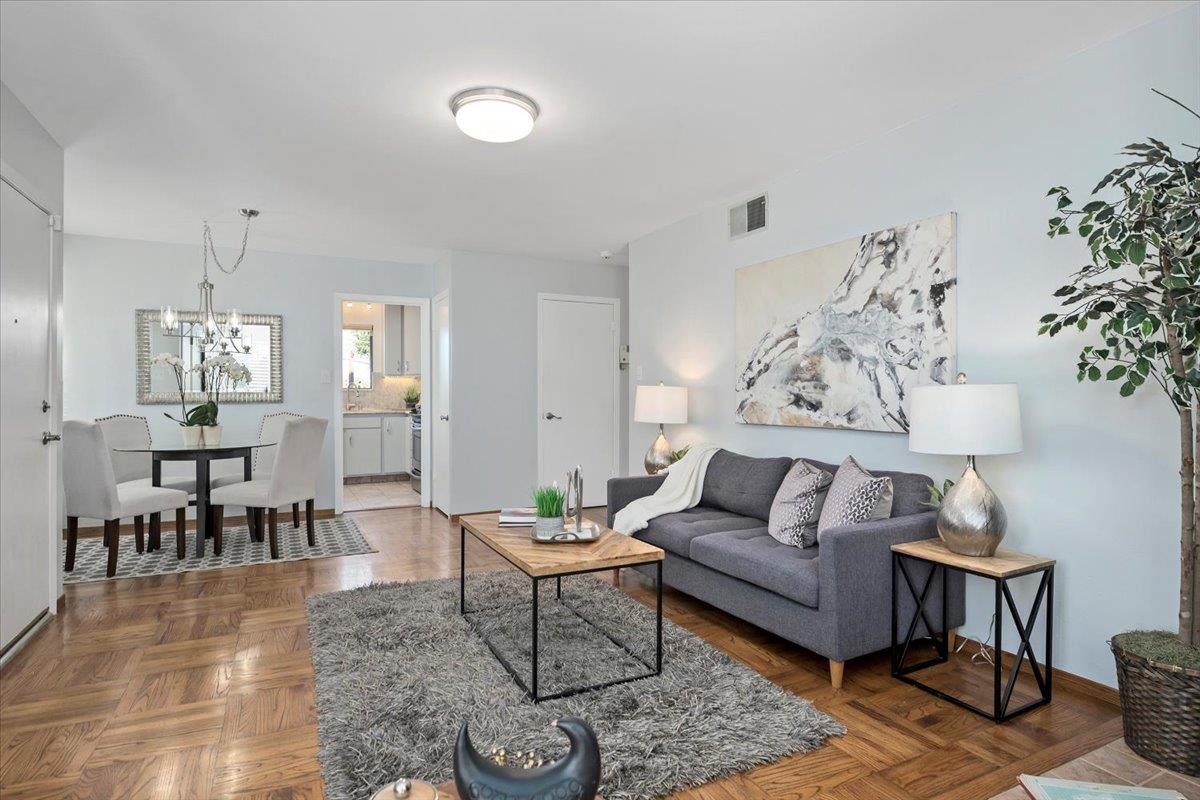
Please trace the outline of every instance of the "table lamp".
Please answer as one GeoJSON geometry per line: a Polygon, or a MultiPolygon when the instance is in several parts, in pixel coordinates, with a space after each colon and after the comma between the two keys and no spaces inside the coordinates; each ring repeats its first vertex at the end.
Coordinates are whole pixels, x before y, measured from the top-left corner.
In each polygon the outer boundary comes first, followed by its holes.
{"type": "Polygon", "coordinates": [[[659,423],[659,434],[646,453],[644,464],[647,473],[653,475],[670,465],[671,449],[663,431],[663,424],[675,424],[687,422],[687,391],[686,387],[666,386],[661,383],[657,385],[640,385],[636,387],[634,418],[636,422],[659,423]]]}
{"type": "Polygon", "coordinates": [[[909,451],[921,453],[965,455],[968,463],[961,477],[942,499],[937,520],[938,533],[947,548],[956,553],[972,556],[993,556],[1006,531],[1007,519],[1003,504],[975,469],[975,456],[1014,453],[1022,451],[1022,436],[1017,384],[967,384],[965,373],[959,373],[956,384],[923,386],[913,389],[909,417],[909,451]]]}

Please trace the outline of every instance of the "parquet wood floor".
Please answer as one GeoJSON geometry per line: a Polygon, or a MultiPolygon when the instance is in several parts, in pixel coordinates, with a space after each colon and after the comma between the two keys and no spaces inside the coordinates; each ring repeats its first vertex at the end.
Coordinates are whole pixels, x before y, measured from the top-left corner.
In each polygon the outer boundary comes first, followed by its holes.
{"type": "MultiPolygon", "coordinates": [[[[64,610],[0,672],[0,796],[13,800],[107,798],[310,800],[323,797],[318,760],[314,685],[304,609],[306,596],[382,581],[451,577],[457,573],[459,537],[443,517],[426,509],[406,508],[356,513],[355,519],[379,553],[69,586],[64,610]]],[[[670,589],[664,597],[667,616],[782,686],[808,698],[847,725],[849,732],[814,753],[792,757],[677,795],[688,800],[964,800],[988,798],[1012,786],[1019,772],[1045,772],[1120,736],[1118,708],[1057,684],[1053,704],[999,727],[891,678],[886,653],[847,663],[843,689],[832,690],[825,660],[670,589]]],[[[987,696],[980,676],[960,658],[940,679],[987,696]]],[[[478,543],[467,550],[470,570],[491,569],[503,564],[478,543]]],[[[627,592],[650,604],[653,588],[633,574],[622,582],[627,592]]],[[[303,535],[285,526],[284,535],[303,535]]]]}

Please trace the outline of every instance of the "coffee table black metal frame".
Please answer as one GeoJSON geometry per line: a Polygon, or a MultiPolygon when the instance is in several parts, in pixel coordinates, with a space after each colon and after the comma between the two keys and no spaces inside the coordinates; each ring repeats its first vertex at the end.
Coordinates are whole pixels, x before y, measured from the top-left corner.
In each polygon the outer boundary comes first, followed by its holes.
{"type": "Polygon", "coordinates": [[[998,723],[1003,722],[1052,702],[1052,656],[1054,564],[1001,577],[893,551],[891,575],[892,589],[891,664],[893,676],[953,704],[998,723]],[[947,568],[994,581],[994,598],[993,703],[990,711],[930,686],[910,676],[914,673],[949,661],[947,615],[947,568]],[[1040,582],[1029,615],[1024,620],[1009,589],[1010,579],[1039,574],[1040,582]],[[1009,706],[1018,675],[1025,660],[1029,663],[1040,697],[1010,711],[1009,706]],[[1005,606],[1009,610],[1021,643],[1013,659],[1012,668],[1005,683],[1002,653],[1002,638],[1005,606]],[[915,664],[903,665],[921,620],[925,624],[936,649],[937,656],[915,664]],[[902,579],[916,605],[902,645],[898,641],[898,575],[902,579]],[[1045,599],[1045,663],[1039,666],[1031,641],[1033,627],[1045,599]],[[926,606],[935,578],[940,574],[942,625],[937,629],[930,621],[926,606]],[[906,560],[930,564],[931,569],[919,593],[911,574],[905,564],[906,560]],[[940,629],[940,637],[932,635],[940,629]]]}
{"type": "Polygon", "coordinates": [[[572,571],[543,576],[530,575],[514,562],[464,525],[460,524],[460,613],[483,640],[496,658],[518,685],[534,703],[563,698],[660,675],[662,671],[663,649],[663,602],[662,559],[623,564],[621,568],[642,566],[652,564],[656,565],[656,648],[655,661],[652,666],[645,658],[562,600],[562,579],[566,577],[613,571],[611,566],[572,571]],[[540,694],[538,688],[539,637],[539,599],[541,583],[548,580],[556,581],[556,598],[577,617],[623,650],[647,669],[646,673],[629,676],[581,687],[576,687],[549,694],[540,694]],[[466,544],[468,532],[492,551],[498,554],[530,579],[532,591],[531,638],[531,679],[528,685],[515,667],[503,656],[469,615],[485,609],[468,611],[466,607],[466,544]]]}

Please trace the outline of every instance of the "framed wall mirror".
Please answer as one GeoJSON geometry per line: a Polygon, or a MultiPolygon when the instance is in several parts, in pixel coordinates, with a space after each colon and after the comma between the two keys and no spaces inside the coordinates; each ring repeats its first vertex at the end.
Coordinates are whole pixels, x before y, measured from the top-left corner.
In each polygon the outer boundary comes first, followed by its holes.
{"type": "MultiPolygon", "coordinates": [[[[176,334],[167,334],[160,325],[160,310],[138,308],[135,313],[136,382],[136,401],[139,405],[176,404],[179,398],[174,371],[168,365],[151,363],[154,357],[162,353],[170,353],[179,357],[188,369],[184,374],[186,403],[199,403],[205,400],[200,374],[189,370],[217,353],[206,352],[201,343],[202,332],[200,313],[195,311],[176,311],[179,324],[176,334]]],[[[241,338],[250,351],[228,353],[249,370],[251,378],[250,382],[222,395],[221,403],[282,403],[282,316],[269,314],[241,314],[241,338]]],[[[225,323],[224,314],[217,314],[218,322],[225,323]]]]}

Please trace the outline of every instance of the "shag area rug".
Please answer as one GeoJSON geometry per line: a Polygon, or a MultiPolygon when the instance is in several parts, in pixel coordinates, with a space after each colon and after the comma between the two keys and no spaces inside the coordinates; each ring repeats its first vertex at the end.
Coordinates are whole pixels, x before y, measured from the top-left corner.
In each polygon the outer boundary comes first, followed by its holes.
{"type": "MultiPolygon", "coordinates": [[[[601,791],[608,800],[652,798],[821,746],[828,736],[844,734],[844,727],[805,700],[786,691],[665,619],[663,675],[534,705],[512,679],[476,630],[487,631],[490,642],[522,675],[529,676],[532,591],[528,579],[511,571],[468,576],[470,623],[459,614],[458,579],[382,584],[308,598],[308,617],[318,701],[320,757],[327,796],[336,800],[359,800],[398,776],[440,782],[452,776],[452,750],[460,723],[468,720],[475,745],[485,754],[492,747],[535,752],[551,760],[565,753],[567,740],[549,725],[560,716],[577,715],[591,722],[599,737],[603,772],[601,791]]],[[[588,576],[564,579],[562,602],[555,599],[554,581],[544,581],[539,601],[539,690],[545,693],[645,672],[645,666],[609,639],[610,635],[653,665],[655,613],[612,586],[588,576]]]]}
{"type": "Polygon", "coordinates": [[[216,556],[211,539],[206,542],[204,557],[195,555],[195,531],[186,531],[185,559],[177,559],[173,521],[163,523],[161,534],[161,550],[137,554],[133,535],[125,534],[120,537],[116,574],[112,579],[107,577],[107,551],[100,536],[78,538],[75,568],[70,572],[62,572],[66,584],[122,579],[189,571],[199,571],[273,562],[314,559],[376,552],[365,539],[356,523],[346,516],[315,520],[316,546],[309,547],[303,520],[299,529],[292,527],[290,514],[281,514],[277,531],[280,558],[272,560],[265,534],[263,542],[251,541],[247,526],[226,527],[223,532],[222,555],[216,556]]]}

